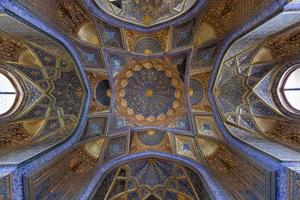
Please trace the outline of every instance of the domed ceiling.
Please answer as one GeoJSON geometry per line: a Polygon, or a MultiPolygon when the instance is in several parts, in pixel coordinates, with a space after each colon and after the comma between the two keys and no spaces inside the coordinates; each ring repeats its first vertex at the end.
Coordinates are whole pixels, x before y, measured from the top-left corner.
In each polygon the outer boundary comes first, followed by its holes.
{"type": "Polygon", "coordinates": [[[50,199],[60,200],[75,199],[113,200],[122,199],[147,200],[199,200],[224,199],[279,200],[300,198],[300,140],[299,111],[289,103],[286,93],[299,91],[299,38],[300,1],[270,0],[77,0],[72,1],[56,0],[19,0],[15,1],[0,1],[0,84],[9,82],[14,90],[7,91],[0,85],[0,104],[5,110],[0,116],[0,199],[25,199],[29,200],[50,199]],[[293,88],[284,88],[291,74],[293,84],[293,88]],[[7,95],[15,95],[14,102],[7,102],[7,95]]]}
{"type": "Polygon", "coordinates": [[[128,68],[118,75],[118,79],[116,83],[116,100],[118,105],[118,109],[128,120],[137,125],[153,126],[167,124],[167,123],[176,119],[176,115],[179,115],[181,111],[183,89],[183,85],[179,73],[173,65],[163,60],[154,59],[150,61],[138,62],[132,62],[128,68]]]}
{"type": "Polygon", "coordinates": [[[94,2],[102,12],[104,12],[111,16],[115,17],[123,21],[135,24],[146,27],[152,26],[166,22],[172,19],[180,16],[191,10],[192,8],[197,2],[197,0],[153,0],[155,1],[149,0],[125,0],[127,1],[121,0],[93,0],[94,2]]]}

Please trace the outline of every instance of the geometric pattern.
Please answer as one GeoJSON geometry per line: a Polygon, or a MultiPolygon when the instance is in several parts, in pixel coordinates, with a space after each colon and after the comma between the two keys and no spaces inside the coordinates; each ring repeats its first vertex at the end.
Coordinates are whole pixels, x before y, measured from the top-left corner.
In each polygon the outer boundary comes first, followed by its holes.
{"type": "Polygon", "coordinates": [[[175,135],[176,153],[180,155],[185,156],[194,160],[196,160],[198,161],[197,147],[196,146],[195,139],[192,137],[185,136],[181,135],[175,135]]]}
{"type": "Polygon", "coordinates": [[[114,158],[127,154],[128,150],[128,143],[127,136],[117,136],[119,137],[109,138],[109,139],[106,145],[105,155],[104,160],[107,161],[114,158]]]}
{"type": "Polygon", "coordinates": [[[159,24],[170,20],[187,12],[196,2],[195,0],[173,0],[166,2],[161,0],[153,2],[147,1],[143,2],[130,0],[112,0],[114,1],[106,0],[102,1],[98,0],[94,0],[94,2],[102,12],[104,12],[112,17],[117,18],[121,20],[142,26],[147,27],[159,24]]]}
{"type": "Polygon", "coordinates": [[[194,119],[195,123],[196,131],[197,136],[202,136],[213,137],[217,138],[221,136],[220,135],[218,127],[216,124],[213,116],[203,115],[194,115],[194,119]]]}
{"type": "Polygon", "coordinates": [[[128,163],[120,167],[116,170],[111,171],[115,173],[109,173],[110,178],[104,178],[105,182],[101,183],[92,199],[95,200],[100,198],[103,199],[110,199],[114,200],[121,199],[160,200],[187,199],[185,200],[199,199],[200,196],[205,196],[207,200],[211,199],[204,187],[203,183],[197,186],[192,184],[197,182],[194,180],[201,180],[199,176],[194,177],[191,175],[196,175],[196,173],[178,164],[163,160],[149,158],[151,159],[144,159],[128,163]],[[106,188],[106,195],[100,191],[103,187],[106,188]],[[109,188],[106,186],[110,185],[109,188]]]}
{"type": "MultiPolygon", "coordinates": [[[[145,200],[170,199],[211,199],[201,178],[193,171],[176,162],[162,160],[155,157],[127,162],[126,154],[153,151],[179,155],[178,160],[186,158],[192,159],[201,166],[203,162],[233,199],[271,199],[275,198],[274,181],[276,175],[272,170],[243,156],[243,152],[236,152],[238,145],[231,149],[222,142],[221,134],[212,112],[220,112],[222,120],[233,135],[260,145],[260,151],[270,138],[286,145],[283,149],[293,146],[299,149],[299,124],[289,115],[283,116],[279,111],[273,87],[277,70],[289,60],[288,56],[296,57],[299,53],[299,31],[289,33],[269,42],[263,49],[250,40],[251,48],[239,53],[239,40],[234,43],[236,55],[226,54],[216,80],[211,80],[218,55],[223,40],[235,35],[226,35],[240,26],[247,25],[246,19],[271,2],[277,8],[284,1],[273,2],[269,0],[219,0],[209,1],[205,11],[197,13],[195,8],[201,10],[202,5],[194,0],[147,1],[117,0],[86,0],[81,3],[61,0],[45,0],[43,6],[38,0],[19,0],[16,5],[20,2],[35,15],[46,21],[47,26],[41,24],[40,29],[47,33],[47,27],[54,27],[63,32],[62,37],[53,30],[48,33],[53,36],[57,35],[67,41],[57,45],[46,35],[41,37],[31,30],[40,23],[32,20],[33,27],[6,26],[7,22],[0,19],[0,59],[8,63],[5,67],[20,76],[21,86],[32,94],[25,94],[26,100],[1,128],[5,134],[1,135],[1,158],[15,153],[12,148],[17,147],[17,151],[23,151],[22,145],[27,143],[30,151],[23,154],[34,157],[45,146],[59,143],[49,151],[25,162],[20,170],[13,173],[15,177],[5,174],[0,175],[0,199],[11,199],[13,180],[16,199],[22,198],[19,192],[27,198],[46,199],[77,199],[82,192],[95,192],[94,199],[141,199],[145,200]],[[122,163],[102,177],[96,192],[85,186],[91,179],[103,163],[110,165],[110,160],[121,156],[122,163]],[[210,82],[216,86],[213,92],[217,106],[213,111],[210,102],[210,82]],[[16,35],[15,40],[10,40],[6,30],[16,35]],[[186,13],[182,21],[174,18],[186,13]],[[75,46],[66,51],[62,45],[75,46]],[[84,103],[86,88],[90,95],[84,103]],[[99,9],[106,11],[96,18],[99,9]],[[23,182],[23,175],[32,179],[23,182]],[[90,102],[89,110],[82,104],[90,102]],[[27,172],[27,167],[38,167],[27,172]],[[56,155],[60,155],[47,163],[48,157],[52,159],[56,155]],[[24,195],[23,190],[20,182],[25,183],[24,195]],[[283,59],[276,64],[273,59],[283,59]],[[120,19],[108,18],[107,14],[120,19]],[[70,139],[66,144],[59,142],[70,139]],[[36,136],[33,143],[31,137],[36,136]],[[74,58],[78,63],[72,63],[74,58]]],[[[288,192],[291,198],[299,197],[299,169],[289,173],[288,188],[278,190],[288,192]]],[[[27,12],[15,8],[8,10],[20,17],[27,12]]],[[[257,16],[254,23],[261,24],[257,16]]],[[[285,152],[274,150],[285,156],[285,152]]]]}
{"type": "Polygon", "coordinates": [[[118,110],[121,114],[134,124],[139,125],[151,126],[156,125],[165,125],[171,122],[180,114],[183,100],[183,84],[180,80],[178,72],[172,64],[165,60],[158,59],[154,59],[149,61],[131,62],[127,68],[126,68],[119,74],[115,85],[116,93],[115,97],[118,110]]]}
{"type": "Polygon", "coordinates": [[[3,200],[8,200],[12,199],[12,177],[11,175],[8,175],[4,176],[0,176],[0,199],[3,200]]]}
{"type": "Polygon", "coordinates": [[[96,137],[105,136],[105,132],[107,124],[107,118],[105,117],[92,117],[88,119],[84,132],[81,138],[81,140],[89,139],[92,138],[96,137]]]}
{"type": "Polygon", "coordinates": [[[209,82],[211,75],[211,71],[207,71],[198,72],[194,74],[194,73],[190,76],[190,80],[189,91],[190,100],[192,107],[193,111],[198,112],[208,113],[212,112],[212,108],[211,108],[208,96],[208,92],[209,82]]]}
{"type": "Polygon", "coordinates": [[[170,138],[168,133],[161,131],[152,130],[148,130],[148,131],[135,132],[132,136],[131,143],[130,153],[132,153],[150,150],[155,151],[165,152],[168,153],[172,153],[172,147],[170,142],[170,138]]]}

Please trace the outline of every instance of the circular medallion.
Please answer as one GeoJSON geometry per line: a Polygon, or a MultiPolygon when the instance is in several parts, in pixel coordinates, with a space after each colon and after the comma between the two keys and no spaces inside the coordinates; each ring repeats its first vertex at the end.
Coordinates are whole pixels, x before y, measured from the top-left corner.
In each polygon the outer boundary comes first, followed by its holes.
{"type": "Polygon", "coordinates": [[[147,132],[142,132],[138,134],[138,138],[140,142],[144,145],[149,146],[155,146],[160,144],[164,139],[164,132],[160,131],[145,131],[147,132]]]}
{"type": "Polygon", "coordinates": [[[117,98],[116,96],[119,111],[134,124],[143,125],[157,125],[166,124],[172,120],[181,112],[183,97],[183,85],[175,66],[164,60],[154,59],[156,60],[135,62],[130,63],[118,76],[116,84],[117,98]]]}

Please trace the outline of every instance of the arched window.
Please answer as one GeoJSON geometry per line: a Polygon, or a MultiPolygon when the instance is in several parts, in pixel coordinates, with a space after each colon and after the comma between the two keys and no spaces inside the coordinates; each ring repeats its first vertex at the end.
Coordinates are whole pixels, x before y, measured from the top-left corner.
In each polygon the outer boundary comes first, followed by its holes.
{"type": "Polygon", "coordinates": [[[13,81],[7,74],[3,73],[0,70],[0,117],[7,114],[9,111],[13,110],[13,108],[16,103],[18,95],[17,92],[16,88],[13,81]]]}
{"type": "Polygon", "coordinates": [[[286,102],[282,102],[286,105],[293,111],[299,113],[300,111],[300,67],[298,64],[297,66],[288,70],[286,74],[283,78],[283,83],[282,91],[284,98],[282,99],[286,102]]]}

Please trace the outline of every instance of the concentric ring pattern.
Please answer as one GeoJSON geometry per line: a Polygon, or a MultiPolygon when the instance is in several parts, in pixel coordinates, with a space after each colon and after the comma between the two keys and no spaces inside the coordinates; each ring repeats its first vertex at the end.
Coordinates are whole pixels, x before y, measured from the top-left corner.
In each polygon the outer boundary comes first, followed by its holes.
{"type": "Polygon", "coordinates": [[[150,146],[154,146],[158,145],[162,142],[163,142],[165,135],[163,131],[145,131],[147,132],[142,132],[138,134],[138,138],[140,142],[144,145],[150,146]]]}
{"type": "Polygon", "coordinates": [[[183,84],[179,76],[179,74],[175,66],[173,66],[167,60],[155,59],[150,61],[131,62],[129,66],[119,74],[116,84],[117,90],[117,100],[119,111],[134,124],[145,125],[157,125],[166,124],[175,118],[181,110],[183,98],[183,84]]]}
{"type": "Polygon", "coordinates": [[[190,100],[191,104],[194,105],[200,103],[203,98],[204,94],[203,89],[203,87],[200,81],[192,79],[190,81],[190,92],[189,90],[190,100]]]}
{"type": "Polygon", "coordinates": [[[171,79],[166,76],[164,72],[153,69],[143,69],[133,74],[133,76],[129,80],[125,90],[126,93],[125,98],[127,100],[129,107],[133,108],[136,114],[142,114],[146,117],[153,116],[157,116],[162,113],[166,113],[170,109],[172,108],[172,104],[175,100],[175,94],[174,96],[175,89],[171,83],[171,79]]]}

